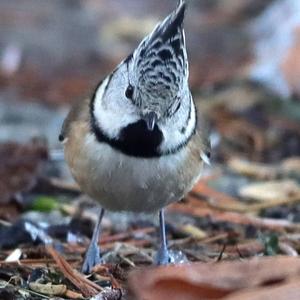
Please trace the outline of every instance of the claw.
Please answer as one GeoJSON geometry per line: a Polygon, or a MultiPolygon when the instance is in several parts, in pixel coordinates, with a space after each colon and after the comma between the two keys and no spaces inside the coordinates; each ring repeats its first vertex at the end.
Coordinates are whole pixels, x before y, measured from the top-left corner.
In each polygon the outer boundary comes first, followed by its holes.
{"type": "Polygon", "coordinates": [[[156,256],[155,261],[156,265],[166,265],[170,264],[171,260],[169,255],[169,251],[165,248],[160,248],[157,253],[156,256]]]}

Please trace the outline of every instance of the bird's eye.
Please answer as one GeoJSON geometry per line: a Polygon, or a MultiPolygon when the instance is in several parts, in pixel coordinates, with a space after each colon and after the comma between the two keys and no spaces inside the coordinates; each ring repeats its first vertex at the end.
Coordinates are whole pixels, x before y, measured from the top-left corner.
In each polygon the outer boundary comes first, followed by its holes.
{"type": "Polygon", "coordinates": [[[125,92],[125,96],[129,99],[132,99],[133,97],[134,87],[130,84],[129,84],[125,92]]]}

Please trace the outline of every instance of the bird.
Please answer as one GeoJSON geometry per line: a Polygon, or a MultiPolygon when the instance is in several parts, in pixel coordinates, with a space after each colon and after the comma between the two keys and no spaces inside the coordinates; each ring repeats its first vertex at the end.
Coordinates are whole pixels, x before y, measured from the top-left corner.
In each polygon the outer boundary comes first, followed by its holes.
{"type": "Polygon", "coordinates": [[[165,265],[171,262],[166,237],[164,209],[168,204],[181,200],[192,188],[200,178],[204,164],[210,161],[210,146],[204,121],[196,107],[189,86],[189,68],[183,23],[186,9],[186,2],[181,0],[173,11],[162,21],[156,25],[152,32],[143,39],[132,53],[128,56],[108,75],[97,85],[90,97],[80,101],[73,105],[63,124],[59,139],[63,145],[65,159],[74,178],[84,193],[100,203],[101,209],[82,267],[82,272],[90,273],[93,267],[101,262],[101,253],[98,245],[101,229],[101,221],[106,210],[145,213],[158,213],[160,243],[155,259],[156,265],[165,265]]]}

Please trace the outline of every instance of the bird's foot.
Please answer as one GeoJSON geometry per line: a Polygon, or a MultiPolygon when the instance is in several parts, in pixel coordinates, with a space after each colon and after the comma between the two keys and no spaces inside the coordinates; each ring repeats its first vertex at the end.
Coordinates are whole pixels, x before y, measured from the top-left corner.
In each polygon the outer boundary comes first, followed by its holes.
{"type": "Polygon", "coordinates": [[[156,265],[160,265],[177,264],[183,264],[188,262],[188,260],[186,256],[183,252],[179,251],[169,250],[165,248],[160,248],[157,253],[156,255],[155,262],[156,265]]]}
{"type": "Polygon", "coordinates": [[[163,247],[160,247],[156,255],[155,262],[156,265],[167,265],[171,263],[172,263],[171,258],[169,254],[169,252],[167,248],[163,247]]]}
{"type": "Polygon", "coordinates": [[[85,256],[84,262],[81,271],[82,269],[82,273],[87,274],[91,273],[92,270],[95,265],[102,263],[101,255],[100,254],[100,250],[97,244],[93,243],[92,242],[89,246],[85,256]]]}

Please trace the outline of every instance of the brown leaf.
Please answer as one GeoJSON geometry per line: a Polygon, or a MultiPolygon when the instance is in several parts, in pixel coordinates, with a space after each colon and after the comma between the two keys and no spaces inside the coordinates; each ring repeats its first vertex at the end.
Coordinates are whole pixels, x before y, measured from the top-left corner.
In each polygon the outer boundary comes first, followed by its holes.
{"type": "Polygon", "coordinates": [[[266,285],[266,287],[259,288],[255,290],[245,291],[235,293],[231,296],[225,297],[224,300],[264,300],[268,299],[285,300],[300,300],[300,286],[299,284],[300,278],[297,278],[295,281],[284,284],[280,284],[276,286],[270,286],[266,285]]]}
{"type": "Polygon", "coordinates": [[[1,156],[0,165],[0,203],[6,203],[18,193],[30,190],[35,184],[41,162],[47,158],[47,150],[44,145],[32,142],[28,144],[22,145],[15,143],[6,143],[0,145],[0,158],[1,156]]]}
{"type": "Polygon", "coordinates": [[[70,290],[67,290],[65,294],[65,298],[66,297],[69,299],[84,299],[83,295],[80,293],[75,292],[70,290]]]}
{"type": "MultiPolygon", "coordinates": [[[[277,298],[277,294],[282,296],[282,283],[295,279],[299,280],[300,276],[300,259],[292,257],[282,257],[270,257],[256,258],[249,261],[228,261],[210,264],[204,263],[197,263],[178,266],[172,266],[137,270],[130,274],[129,279],[129,284],[130,290],[135,299],[152,300],[161,300],[168,299],[177,300],[186,299],[190,300],[213,299],[237,299],[241,300],[248,299],[268,299],[266,298],[257,298],[256,295],[264,294],[264,289],[273,290],[273,299],[291,299],[289,298],[277,298]],[[252,298],[234,297],[236,295],[251,292],[252,298]]],[[[293,285],[294,291],[300,298],[300,288],[293,285]]]]}
{"type": "MultiPolygon", "coordinates": [[[[14,201],[13,201],[9,203],[1,203],[1,196],[0,197],[0,219],[10,221],[16,220],[20,213],[20,205],[14,201]]],[[[9,199],[5,197],[5,193],[3,198],[2,199],[8,200],[9,199]]],[[[1,186],[0,189],[1,191],[1,186]]]]}
{"type": "Polygon", "coordinates": [[[295,181],[289,180],[282,181],[272,181],[260,183],[250,184],[240,189],[241,196],[248,197],[262,202],[258,203],[244,203],[233,197],[213,189],[214,188],[209,187],[206,181],[202,181],[195,185],[192,191],[188,197],[188,203],[196,207],[213,208],[223,211],[227,211],[244,213],[260,211],[271,207],[296,203],[300,201],[299,185],[295,181]],[[203,197],[207,199],[207,203],[193,199],[194,195],[197,199],[203,197]]]}

